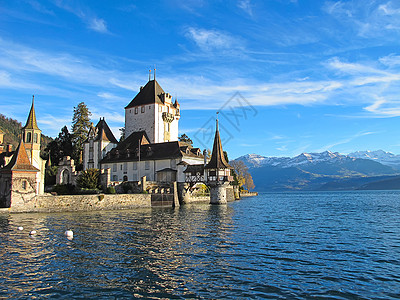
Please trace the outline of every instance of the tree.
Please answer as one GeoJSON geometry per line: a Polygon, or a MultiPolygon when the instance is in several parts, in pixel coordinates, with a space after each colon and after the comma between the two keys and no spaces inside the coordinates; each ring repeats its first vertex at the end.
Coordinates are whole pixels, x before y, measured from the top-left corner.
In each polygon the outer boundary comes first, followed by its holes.
{"type": "Polygon", "coordinates": [[[45,151],[49,153],[51,161],[53,166],[58,166],[59,161],[61,161],[64,156],[72,156],[73,154],[72,138],[72,134],[69,133],[67,126],[64,126],[61,130],[57,138],[48,144],[45,150],[45,151]]]}
{"type": "Polygon", "coordinates": [[[125,127],[123,127],[119,129],[120,133],[120,139],[119,141],[121,142],[125,140],[125,127]]]}
{"type": "Polygon", "coordinates": [[[255,186],[251,175],[249,172],[248,168],[244,163],[244,162],[239,160],[235,160],[230,162],[230,164],[234,169],[234,173],[235,171],[236,178],[235,178],[238,184],[241,188],[245,186],[248,189],[254,189],[255,186]]]}
{"type": "Polygon", "coordinates": [[[90,120],[91,113],[84,102],[80,102],[75,108],[74,106],[74,112],[72,122],[72,130],[73,152],[73,157],[77,164],[81,164],[81,153],[83,150],[83,143],[87,138],[89,130],[91,125],[90,120]]]}
{"type": "Polygon", "coordinates": [[[77,184],[80,188],[91,189],[95,189],[99,188],[100,184],[100,173],[99,169],[97,169],[92,168],[84,171],[78,176],[77,180],[77,184]]]}
{"type": "Polygon", "coordinates": [[[180,140],[178,141],[184,142],[191,145],[193,144],[193,142],[185,133],[183,134],[178,138],[180,140]]]}

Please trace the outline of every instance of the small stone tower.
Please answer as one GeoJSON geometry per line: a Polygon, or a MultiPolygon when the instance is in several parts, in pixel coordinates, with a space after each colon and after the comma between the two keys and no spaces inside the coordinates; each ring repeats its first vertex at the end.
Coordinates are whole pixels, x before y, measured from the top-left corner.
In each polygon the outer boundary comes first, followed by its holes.
{"type": "Polygon", "coordinates": [[[226,191],[228,187],[230,182],[233,181],[233,177],[231,175],[231,171],[232,167],[228,163],[225,158],[220,137],[218,126],[218,118],[216,121],[216,129],[212,153],[209,163],[205,166],[205,170],[207,181],[210,187],[210,204],[227,204],[227,195],[226,191]]]}

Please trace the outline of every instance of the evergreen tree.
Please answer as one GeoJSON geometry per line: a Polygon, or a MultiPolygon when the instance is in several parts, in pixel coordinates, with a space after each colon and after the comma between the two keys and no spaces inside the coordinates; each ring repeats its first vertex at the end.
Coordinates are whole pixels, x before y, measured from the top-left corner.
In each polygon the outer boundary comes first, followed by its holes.
{"type": "Polygon", "coordinates": [[[61,161],[64,156],[72,156],[73,154],[72,138],[72,134],[69,133],[67,126],[64,126],[56,139],[48,144],[45,150],[50,156],[51,162],[53,166],[58,166],[59,161],[61,161]]]}
{"type": "Polygon", "coordinates": [[[77,163],[78,169],[80,164],[82,164],[81,157],[81,153],[83,150],[83,143],[87,138],[91,123],[90,124],[90,119],[91,113],[84,102],[80,102],[75,108],[74,106],[74,112],[72,122],[72,131],[73,153],[73,158],[77,163]]]}
{"type": "Polygon", "coordinates": [[[191,145],[193,144],[193,142],[185,133],[183,134],[178,138],[180,140],[178,141],[184,142],[191,145]]]}

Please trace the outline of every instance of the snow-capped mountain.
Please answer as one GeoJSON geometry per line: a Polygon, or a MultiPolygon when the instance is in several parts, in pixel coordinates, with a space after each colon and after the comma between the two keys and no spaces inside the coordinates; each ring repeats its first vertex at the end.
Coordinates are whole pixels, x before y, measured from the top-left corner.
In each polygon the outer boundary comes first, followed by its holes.
{"type": "MultiPolygon", "coordinates": [[[[363,185],[377,181],[400,177],[400,160],[398,156],[382,151],[375,151],[374,153],[366,151],[349,155],[345,155],[335,152],[326,151],[321,153],[303,153],[293,158],[287,157],[266,157],[255,154],[250,154],[242,156],[236,159],[244,162],[249,168],[258,191],[302,190],[356,189],[361,188],[363,185]],[[397,162],[399,168],[394,168],[397,162]]],[[[391,188],[398,188],[391,183],[391,188]]]]}
{"type": "Polygon", "coordinates": [[[348,154],[349,157],[365,159],[368,159],[379,162],[379,163],[393,167],[397,169],[400,169],[400,155],[396,155],[392,153],[381,150],[372,151],[368,150],[366,151],[358,151],[348,154]]]}
{"type": "Polygon", "coordinates": [[[337,152],[326,151],[321,153],[303,153],[297,156],[292,158],[288,157],[265,157],[260,155],[254,154],[248,154],[240,157],[235,160],[242,160],[248,167],[255,168],[267,165],[284,168],[294,167],[299,165],[314,164],[324,162],[332,162],[340,160],[352,160],[352,158],[341,154],[337,152]]]}

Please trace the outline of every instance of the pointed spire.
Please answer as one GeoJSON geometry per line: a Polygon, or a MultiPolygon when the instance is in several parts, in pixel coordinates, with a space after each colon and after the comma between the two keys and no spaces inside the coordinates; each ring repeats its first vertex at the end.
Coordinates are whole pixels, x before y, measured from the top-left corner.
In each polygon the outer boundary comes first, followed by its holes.
{"type": "Polygon", "coordinates": [[[31,164],[30,160],[26,151],[24,143],[22,139],[21,139],[20,143],[17,148],[11,160],[8,165],[3,168],[6,170],[17,170],[30,171],[34,171],[38,172],[39,170],[31,164]]]}
{"type": "Polygon", "coordinates": [[[36,116],[34,106],[34,94],[32,97],[32,103],[28,118],[26,124],[23,128],[24,129],[34,129],[39,130],[36,119],[36,116]]]}
{"type": "Polygon", "coordinates": [[[218,113],[217,111],[216,125],[216,129],[213,147],[211,158],[209,162],[205,167],[207,169],[232,169],[232,168],[228,163],[225,158],[220,137],[219,130],[218,117],[218,113]]]}

